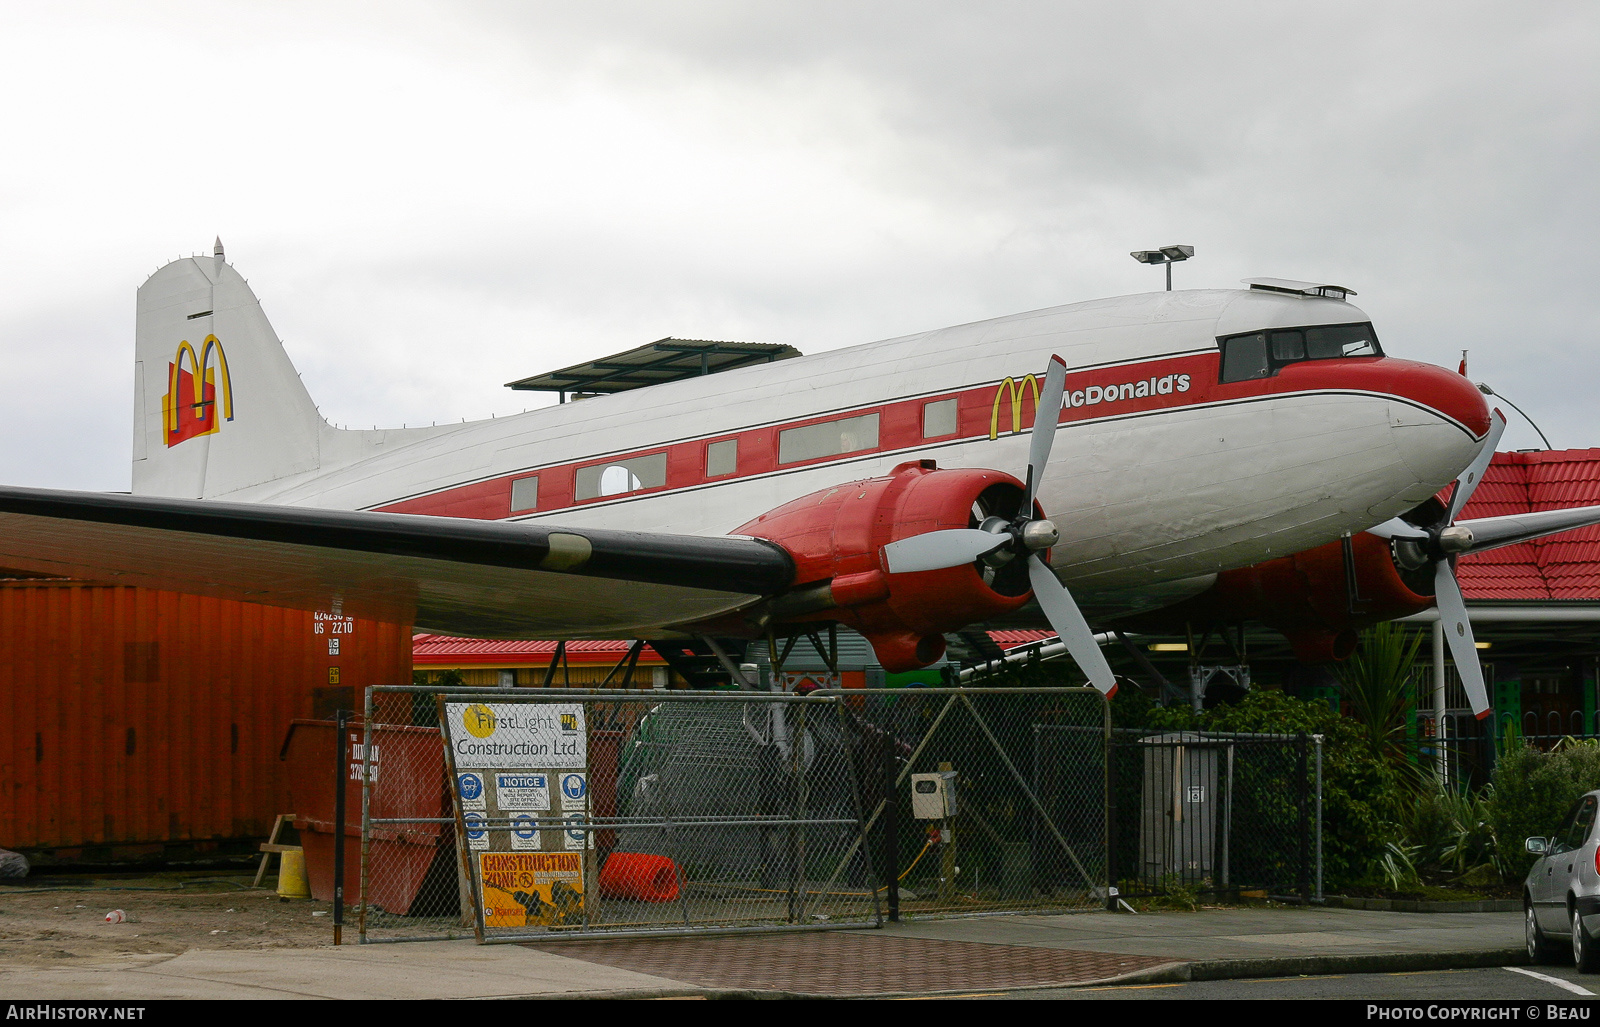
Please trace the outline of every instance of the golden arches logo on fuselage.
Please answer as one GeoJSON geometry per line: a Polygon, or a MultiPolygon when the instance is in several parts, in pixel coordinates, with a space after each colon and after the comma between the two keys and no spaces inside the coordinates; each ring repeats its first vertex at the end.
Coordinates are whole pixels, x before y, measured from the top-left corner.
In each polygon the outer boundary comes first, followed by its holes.
{"type": "Polygon", "coordinates": [[[233,421],[231,382],[226,356],[220,340],[214,335],[208,335],[203,341],[199,355],[188,340],[181,341],[168,368],[168,389],[162,400],[165,443],[169,448],[194,437],[217,433],[222,421],[233,421]],[[214,352],[217,366],[211,366],[214,352]],[[220,400],[221,416],[217,413],[220,400]]]}
{"type": "Polygon", "coordinates": [[[1036,418],[1040,395],[1040,380],[1031,372],[1018,381],[1008,376],[1000,384],[993,399],[989,439],[995,440],[1000,432],[1000,415],[1003,397],[1009,397],[1011,413],[1011,430],[1013,434],[1020,432],[1022,424],[1024,400],[1028,390],[1032,390],[1033,401],[1036,418]]]}

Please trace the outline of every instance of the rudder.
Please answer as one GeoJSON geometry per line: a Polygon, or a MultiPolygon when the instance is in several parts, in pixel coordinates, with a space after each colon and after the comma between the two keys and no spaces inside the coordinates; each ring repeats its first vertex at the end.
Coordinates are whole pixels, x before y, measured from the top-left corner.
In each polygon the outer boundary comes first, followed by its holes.
{"type": "Polygon", "coordinates": [[[159,269],[139,288],[137,306],[133,493],[193,498],[219,498],[320,467],[321,417],[248,284],[224,259],[220,239],[213,256],[179,259],[159,269]]]}

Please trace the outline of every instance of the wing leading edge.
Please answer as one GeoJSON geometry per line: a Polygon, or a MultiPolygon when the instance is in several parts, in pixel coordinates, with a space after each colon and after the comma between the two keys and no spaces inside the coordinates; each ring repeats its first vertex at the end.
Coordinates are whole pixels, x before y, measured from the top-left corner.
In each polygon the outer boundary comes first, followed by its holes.
{"type": "Polygon", "coordinates": [[[684,536],[452,518],[6,487],[0,489],[0,565],[20,570],[304,609],[326,609],[337,600],[347,615],[416,625],[419,629],[470,636],[560,638],[638,636],[727,614],[782,591],[792,583],[794,563],[780,546],[758,539],[684,536]]]}

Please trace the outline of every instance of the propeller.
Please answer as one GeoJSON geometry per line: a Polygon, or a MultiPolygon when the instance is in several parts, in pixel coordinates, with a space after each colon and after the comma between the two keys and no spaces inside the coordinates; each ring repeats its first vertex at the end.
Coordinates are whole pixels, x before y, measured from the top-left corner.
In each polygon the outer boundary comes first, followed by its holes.
{"type": "Polygon", "coordinates": [[[1397,517],[1368,530],[1373,534],[1390,540],[1396,561],[1403,570],[1418,571],[1432,565],[1436,603],[1444,629],[1444,634],[1472,709],[1480,720],[1491,712],[1469,616],[1454,569],[1459,556],[1475,551],[1476,537],[1470,522],[1459,524],[1455,522],[1487,470],[1507,422],[1497,409],[1491,415],[1491,425],[1478,456],[1457,479],[1443,516],[1434,525],[1423,528],[1397,517]]]}
{"type": "Polygon", "coordinates": [[[1059,541],[1059,530],[1047,519],[1034,517],[1034,497],[1049,460],[1064,393],[1066,364],[1058,355],[1052,357],[1037,404],[1022,501],[1015,518],[989,517],[977,528],[935,530],[890,543],[882,551],[890,573],[906,573],[948,568],[982,560],[996,566],[1024,557],[1032,590],[1048,621],[1092,685],[1109,697],[1117,691],[1115,677],[1089,626],[1068,590],[1063,586],[1042,558],[1042,552],[1059,541]]]}

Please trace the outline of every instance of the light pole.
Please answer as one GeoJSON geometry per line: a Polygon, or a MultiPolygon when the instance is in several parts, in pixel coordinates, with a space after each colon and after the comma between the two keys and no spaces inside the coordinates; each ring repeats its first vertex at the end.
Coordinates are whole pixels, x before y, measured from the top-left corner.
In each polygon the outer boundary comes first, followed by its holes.
{"type": "Polygon", "coordinates": [[[1172,279],[1171,264],[1193,258],[1196,248],[1188,245],[1169,245],[1156,250],[1140,251],[1132,251],[1131,256],[1142,263],[1149,264],[1166,264],[1166,291],[1172,291],[1172,279]]]}

